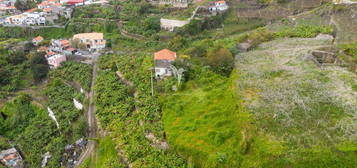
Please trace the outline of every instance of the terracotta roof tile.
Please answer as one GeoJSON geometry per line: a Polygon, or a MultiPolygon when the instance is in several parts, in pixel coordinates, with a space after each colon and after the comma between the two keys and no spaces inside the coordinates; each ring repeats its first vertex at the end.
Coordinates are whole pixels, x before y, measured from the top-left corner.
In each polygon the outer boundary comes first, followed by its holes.
{"type": "Polygon", "coordinates": [[[46,12],[51,12],[53,10],[50,8],[44,8],[43,11],[46,12]]]}
{"type": "Polygon", "coordinates": [[[157,60],[168,60],[172,61],[176,60],[176,53],[167,49],[164,49],[159,51],[155,53],[154,54],[154,59],[157,60]]]}
{"type": "Polygon", "coordinates": [[[73,39],[103,39],[103,33],[98,33],[95,32],[91,33],[85,33],[77,34],[73,36],[73,39]]]}
{"type": "Polygon", "coordinates": [[[40,47],[36,50],[39,51],[44,51],[44,52],[48,51],[48,47],[41,46],[43,47],[40,47]]]}
{"type": "Polygon", "coordinates": [[[43,39],[43,37],[42,36],[38,36],[33,39],[36,41],[42,41],[43,39]]]}

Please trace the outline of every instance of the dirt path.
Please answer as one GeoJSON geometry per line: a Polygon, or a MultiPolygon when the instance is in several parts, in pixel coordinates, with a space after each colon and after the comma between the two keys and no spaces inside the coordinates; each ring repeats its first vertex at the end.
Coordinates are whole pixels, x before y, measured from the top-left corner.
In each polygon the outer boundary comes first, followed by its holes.
{"type": "MultiPolygon", "coordinates": [[[[96,138],[97,130],[95,114],[94,92],[94,88],[97,75],[97,68],[98,70],[97,64],[97,60],[98,56],[93,56],[93,67],[92,78],[91,89],[89,93],[89,104],[87,114],[87,118],[89,130],[89,134],[88,138],[96,138]]],[[[86,150],[83,152],[78,161],[75,167],[78,168],[83,162],[86,159],[92,154],[93,154],[94,148],[95,150],[96,142],[93,140],[89,140],[87,144],[86,150]]]]}
{"type": "MultiPolygon", "coordinates": [[[[169,146],[166,140],[162,141],[160,141],[152,132],[148,132],[144,134],[145,138],[151,141],[152,142],[151,145],[152,146],[159,149],[166,150],[170,147],[169,146]]],[[[131,87],[135,87],[134,86],[133,82],[127,80],[124,76],[120,71],[117,71],[116,73],[119,79],[120,80],[124,82],[127,85],[131,87]]],[[[134,97],[135,101],[138,102],[137,98],[138,96],[138,92],[135,88],[134,97]]],[[[136,105],[135,107],[135,112],[139,111],[138,110],[138,108],[136,105]]],[[[143,122],[141,121],[139,121],[141,126],[143,125],[143,122]]],[[[122,153],[124,152],[122,151],[121,151],[122,153]]]]}
{"type": "Polygon", "coordinates": [[[339,32],[343,29],[340,28],[340,25],[336,22],[335,15],[331,15],[330,24],[335,26],[336,30],[335,33],[336,31],[336,35],[334,42],[335,44],[338,40],[339,42],[339,34],[337,34],[339,32]]]}
{"type": "Polygon", "coordinates": [[[146,37],[141,35],[135,34],[130,33],[126,31],[123,29],[123,25],[121,21],[118,21],[117,24],[117,26],[121,34],[122,35],[128,38],[139,40],[145,40],[146,38],[146,37]]]}
{"type": "Polygon", "coordinates": [[[357,4],[357,1],[347,0],[333,0],[333,3],[336,4],[357,4]]]}

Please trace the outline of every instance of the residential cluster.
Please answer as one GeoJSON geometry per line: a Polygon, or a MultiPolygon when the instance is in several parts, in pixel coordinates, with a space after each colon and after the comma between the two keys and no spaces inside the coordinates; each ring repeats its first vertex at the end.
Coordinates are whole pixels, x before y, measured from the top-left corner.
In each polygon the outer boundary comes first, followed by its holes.
{"type": "Polygon", "coordinates": [[[14,5],[16,1],[17,0],[0,0],[0,16],[2,16],[8,14],[13,14],[17,12],[17,10],[14,5]]]}
{"type": "Polygon", "coordinates": [[[45,0],[38,4],[36,8],[30,9],[24,12],[21,12],[15,8],[14,3],[15,5],[15,0],[0,0],[0,16],[4,16],[0,18],[0,24],[10,26],[22,26],[45,25],[54,24],[55,21],[60,19],[61,16],[67,19],[70,18],[73,11],[73,7],[77,6],[95,4],[106,4],[109,2],[106,0],[102,0],[93,2],[90,0],[45,0]]]}
{"type": "Polygon", "coordinates": [[[4,150],[0,152],[0,165],[3,165],[7,167],[16,168],[22,168],[23,166],[23,160],[20,154],[16,149],[17,148],[9,148],[11,149],[4,150]]]}
{"type": "MultiPolygon", "coordinates": [[[[100,51],[105,48],[106,41],[102,33],[92,32],[94,33],[83,33],[74,35],[72,39],[52,39],[48,47],[44,46],[40,46],[37,50],[39,52],[45,52],[46,54],[45,56],[51,68],[56,68],[62,65],[60,63],[67,61],[67,56],[76,55],[90,55],[91,53],[95,53],[100,51]]],[[[33,38],[32,43],[37,46],[45,39],[40,36],[33,38]]]]}
{"type": "Polygon", "coordinates": [[[218,12],[223,12],[227,10],[228,10],[229,7],[227,3],[225,2],[227,1],[221,0],[220,1],[216,1],[212,2],[209,3],[208,8],[209,12],[213,13],[218,12]]]}

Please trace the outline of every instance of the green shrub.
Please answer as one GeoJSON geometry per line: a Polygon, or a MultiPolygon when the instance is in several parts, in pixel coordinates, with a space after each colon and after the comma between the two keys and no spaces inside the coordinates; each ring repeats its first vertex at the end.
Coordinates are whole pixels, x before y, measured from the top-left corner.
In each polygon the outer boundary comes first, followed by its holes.
{"type": "Polygon", "coordinates": [[[353,42],[348,44],[343,44],[338,47],[343,50],[345,54],[346,54],[352,57],[352,58],[357,60],[357,42],[353,42]]]}
{"type": "Polygon", "coordinates": [[[258,28],[258,29],[248,35],[247,40],[251,42],[250,43],[254,46],[256,46],[261,43],[272,40],[273,37],[271,32],[264,28],[258,28]]]}
{"type": "Polygon", "coordinates": [[[287,28],[278,32],[273,33],[273,37],[277,38],[288,37],[294,37],[307,38],[311,38],[316,36],[320,33],[328,34],[332,34],[333,32],[333,28],[330,26],[324,26],[306,25],[298,25],[297,27],[291,28],[287,28]]]}

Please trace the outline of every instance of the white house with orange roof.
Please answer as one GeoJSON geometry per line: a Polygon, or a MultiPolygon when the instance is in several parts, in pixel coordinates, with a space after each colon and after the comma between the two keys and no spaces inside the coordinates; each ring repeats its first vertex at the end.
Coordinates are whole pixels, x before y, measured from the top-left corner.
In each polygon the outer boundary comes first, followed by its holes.
{"type": "Polygon", "coordinates": [[[162,78],[170,76],[172,76],[172,71],[171,66],[173,61],[174,62],[176,60],[177,56],[176,52],[171,51],[168,49],[164,49],[154,53],[155,71],[155,78],[162,78]]]}
{"type": "Polygon", "coordinates": [[[227,3],[225,2],[227,1],[221,0],[219,1],[215,1],[210,3],[208,8],[210,12],[222,12],[228,10],[229,7],[227,3]]]}
{"type": "Polygon", "coordinates": [[[92,52],[96,52],[101,50],[105,48],[106,40],[104,40],[104,38],[103,33],[100,33],[94,32],[92,33],[85,33],[77,34],[73,36],[73,39],[78,39],[81,43],[85,44],[85,45],[88,50],[92,52]]]}
{"type": "Polygon", "coordinates": [[[38,44],[44,40],[45,39],[41,36],[36,36],[38,37],[35,37],[32,41],[33,44],[37,46],[38,44]]]}
{"type": "Polygon", "coordinates": [[[70,47],[70,42],[68,40],[62,39],[58,39],[60,40],[51,40],[51,45],[50,50],[58,52],[62,52],[69,47],[70,47]]]}

